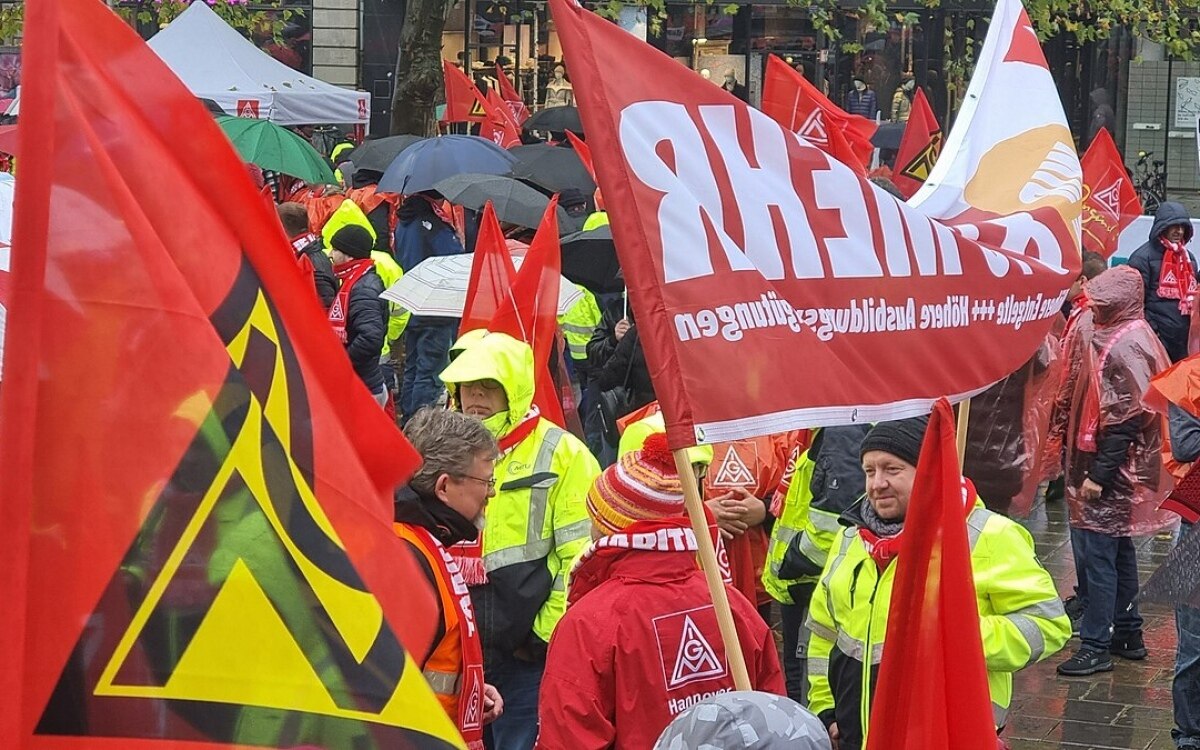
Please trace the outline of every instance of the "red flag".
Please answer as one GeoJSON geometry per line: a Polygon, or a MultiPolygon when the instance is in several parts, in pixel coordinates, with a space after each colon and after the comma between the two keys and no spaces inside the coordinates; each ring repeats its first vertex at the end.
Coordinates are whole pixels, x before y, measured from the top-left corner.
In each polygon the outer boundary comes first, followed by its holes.
{"type": "Polygon", "coordinates": [[[0,579],[3,599],[0,746],[17,750],[337,746],[462,747],[451,723],[426,686],[405,644],[422,653],[431,640],[437,616],[432,593],[392,528],[392,488],[410,474],[418,457],[362,386],[300,273],[276,218],[258,197],[244,167],[207,111],[124,22],[95,0],[39,0],[26,19],[22,124],[23,174],[18,190],[10,336],[0,408],[0,540],[8,560],[0,579]],[[77,378],[79,363],[88,362],[88,378],[77,378]]]}
{"type": "Polygon", "coordinates": [[[1082,238],[1084,249],[1101,254],[1106,260],[1116,251],[1120,232],[1142,213],[1142,206],[1119,151],[1107,129],[1101,128],[1080,161],[1083,169],[1084,195],[1082,238]]]}
{"type": "Polygon", "coordinates": [[[513,119],[512,114],[507,105],[499,97],[495,91],[489,89],[485,99],[486,117],[480,128],[480,136],[493,142],[506,149],[520,144],[519,128],[513,119]]]}
{"type": "MultiPolygon", "coordinates": [[[[590,148],[586,142],[570,130],[566,131],[567,138],[570,143],[594,182],[599,185],[590,148]]],[[[594,192],[594,198],[597,210],[603,211],[605,207],[602,195],[602,192],[598,186],[594,192]]]]}
{"type": "Polygon", "coordinates": [[[550,200],[533,241],[525,255],[508,294],[504,298],[488,327],[490,331],[506,333],[529,344],[533,348],[535,365],[535,402],[543,416],[561,426],[565,426],[565,419],[549,368],[550,355],[556,344],[558,303],[561,279],[561,253],[556,214],[558,201],[556,196],[550,200]]]}
{"type": "Polygon", "coordinates": [[[511,298],[513,283],[516,273],[512,259],[492,204],[489,200],[485,205],[481,218],[474,252],[465,305],[459,331],[460,336],[471,330],[487,329],[490,322],[504,301],[511,298]]]}
{"type": "Polygon", "coordinates": [[[550,0],[605,199],[622,219],[611,227],[673,448],[804,427],[895,418],[925,411],[942,395],[961,396],[981,389],[1019,368],[1042,342],[1080,265],[1073,223],[1078,216],[1078,165],[1049,71],[1023,62],[1003,62],[1020,3],[1001,0],[1006,14],[988,28],[995,89],[982,91],[975,125],[939,163],[961,166],[919,209],[891,197],[818,148],[599,17],[567,0],[550,0]],[[969,352],[950,367],[895,368],[881,378],[872,361],[942,362],[949,352],[969,352]],[[1019,123],[995,116],[1005,96],[1043,103],[1019,123]],[[803,389],[794,388],[794,374],[811,371],[823,374],[803,389]],[[1029,84],[1014,92],[1010,75],[1028,77],[1029,84]],[[722,377],[702,377],[718,364],[722,377]]]}
{"type": "Polygon", "coordinates": [[[847,113],[831,101],[801,74],[774,54],[769,56],[764,81],[761,110],[786,128],[799,134],[857,171],[863,170],[870,161],[874,148],[870,140],[878,127],[875,123],[861,116],[847,113]]]}
{"type": "Polygon", "coordinates": [[[509,108],[518,127],[529,117],[529,111],[521,96],[516,90],[501,65],[496,64],[496,76],[499,83],[500,95],[509,108]]]}
{"type": "Polygon", "coordinates": [[[484,122],[487,118],[487,105],[477,86],[459,67],[443,59],[443,65],[446,105],[444,122],[484,122]]]}
{"type": "Polygon", "coordinates": [[[953,411],[944,398],[934,406],[923,443],[904,526],[887,626],[887,642],[904,646],[885,649],[874,694],[867,743],[868,750],[958,750],[965,747],[986,750],[997,747],[966,524],[975,497],[968,497],[957,459],[953,411]]]}
{"type": "Polygon", "coordinates": [[[928,177],[941,151],[943,136],[934,114],[922,90],[918,88],[914,97],[910,117],[906,124],[896,157],[895,168],[892,179],[906,199],[912,197],[928,177]]]}

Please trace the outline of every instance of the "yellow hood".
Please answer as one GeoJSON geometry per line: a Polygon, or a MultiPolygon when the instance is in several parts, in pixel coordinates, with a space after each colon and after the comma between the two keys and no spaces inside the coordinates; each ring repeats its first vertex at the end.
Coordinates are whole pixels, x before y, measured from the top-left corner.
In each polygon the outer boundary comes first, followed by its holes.
{"type": "Polygon", "coordinates": [[[441,378],[457,400],[457,385],[487,379],[495,380],[501,384],[507,396],[509,405],[507,425],[500,435],[507,434],[524,417],[533,403],[534,391],[534,362],[533,351],[529,345],[503,333],[489,333],[474,341],[467,341],[462,351],[441,374],[441,378]]]}

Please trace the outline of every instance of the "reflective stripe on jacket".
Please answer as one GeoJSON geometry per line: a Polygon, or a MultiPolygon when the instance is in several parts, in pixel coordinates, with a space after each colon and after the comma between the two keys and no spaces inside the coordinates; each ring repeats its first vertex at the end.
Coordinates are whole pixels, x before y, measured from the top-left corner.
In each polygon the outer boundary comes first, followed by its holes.
{"type": "Polygon", "coordinates": [[[814,463],[809,458],[809,451],[805,451],[796,458],[790,484],[784,499],[781,515],[776,521],[770,536],[766,563],[762,577],[763,585],[772,598],[783,604],[795,604],[788,587],[805,581],[799,579],[782,579],[780,569],[784,559],[784,555],[792,541],[802,530],[808,518],[812,496],[810,487],[814,463]]]}
{"type": "Polygon", "coordinates": [[[587,360],[587,344],[596,328],[601,323],[601,313],[594,295],[589,291],[580,287],[584,295],[565,313],[559,316],[558,321],[568,348],[569,355],[573,360],[582,361],[587,360]]]}
{"type": "MultiPolygon", "coordinates": [[[[882,655],[896,564],[894,560],[881,575],[854,528],[843,529],[813,596],[807,625],[811,631],[809,649],[810,709],[827,723],[838,722],[842,750],[858,750],[863,744],[870,690],[864,687],[863,671],[868,671],[873,685],[882,655]]],[[[984,653],[996,726],[1003,726],[1012,696],[1012,673],[1060,651],[1070,637],[1070,626],[1052,578],[1036,558],[1031,534],[1015,522],[986,510],[979,499],[967,520],[968,533],[984,653]]]]}

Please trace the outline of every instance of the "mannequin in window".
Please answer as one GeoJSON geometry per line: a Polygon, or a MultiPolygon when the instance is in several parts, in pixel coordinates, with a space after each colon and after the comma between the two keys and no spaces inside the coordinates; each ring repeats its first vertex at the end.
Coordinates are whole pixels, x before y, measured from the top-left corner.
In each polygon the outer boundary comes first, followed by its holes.
{"type": "Polygon", "coordinates": [[[879,111],[877,94],[867,84],[863,76],[855,76],[852,80],[852,88],[846,98],[845,108],[847,112],[861,116],[873,121],[879,111]]]}
{"type": "Polygon", "coordinates": [[[915,82],[912,73],[905,73],[902,77],[901,86],[897,88],[893,96],[891,117],[894,122],[907,122],[911,112],[912,102],[915,92],[915,82]]]}
{"type": "Polygon", "coordinates": [[[711,82],[711,73],[709,69],[704,68],[699,71],[699,75],[706,81],[711,82]]]}
{"type": "Polygon", "coordinates": [[[721,87],[743,102],[748,101],[748,92],[746,86],[737,81],[736,74],[733,69],[726,69],[724,76],[724,81],[721,87]]]}
{"type": "Polygon", "coordinates": [[[553,79],[546,85],[545,107],[572,106],[574,101],[572,84],[565,79],[565,67],[561,65],[556,65],[553,72],[553,79]]]}

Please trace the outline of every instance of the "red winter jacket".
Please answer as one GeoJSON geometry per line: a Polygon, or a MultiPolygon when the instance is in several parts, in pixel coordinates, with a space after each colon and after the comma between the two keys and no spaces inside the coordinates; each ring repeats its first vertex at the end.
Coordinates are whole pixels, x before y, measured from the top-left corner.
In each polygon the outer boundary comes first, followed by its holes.
{"type": "MultiPolygon", "coordinates": [[[[680,523],[637,523],[623,534],[602,538],[585,556],[571,576],[570,605],[552,635],[540,693],[539,713],[540,731],[536,747],[542,750],[587,750],[605,748],[647,750],[678,712],[713,694],[735,689],[703,573],[697,566],[695,536],[680,523]]],[[[773,635],[749,601],[734,589],[727,589],[753,690],[786,695],[773,635]]]]}

